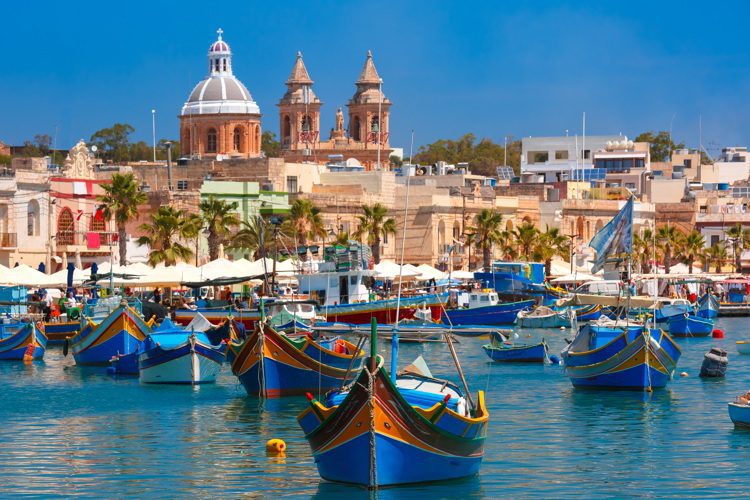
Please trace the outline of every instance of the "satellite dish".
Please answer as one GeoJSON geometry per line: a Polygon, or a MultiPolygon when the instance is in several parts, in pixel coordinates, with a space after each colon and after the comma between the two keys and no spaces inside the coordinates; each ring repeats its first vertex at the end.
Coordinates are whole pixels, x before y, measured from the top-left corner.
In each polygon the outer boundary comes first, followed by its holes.
{"type": "Polygon", "coordinates": [[[92,145],[94,146],[91,146],[91,151],[95,153],[98,149],[96,145],[92,145]]]}

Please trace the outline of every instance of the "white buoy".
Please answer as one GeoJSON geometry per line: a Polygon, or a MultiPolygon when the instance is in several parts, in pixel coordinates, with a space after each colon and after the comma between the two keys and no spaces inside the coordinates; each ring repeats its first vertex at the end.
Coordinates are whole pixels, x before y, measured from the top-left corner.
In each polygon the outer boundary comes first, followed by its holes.
{"type": "Polygon", "coordinates": [[[681,372],[680,375],[680,377],[688,377],[688,373],[686,372],[681,372]]]}
{"type": "Polygon", "coordinates": [[[515,333],[513,335],[514,339],[518,339],[519,337],[518,333],[513,332],[515,333]]]}

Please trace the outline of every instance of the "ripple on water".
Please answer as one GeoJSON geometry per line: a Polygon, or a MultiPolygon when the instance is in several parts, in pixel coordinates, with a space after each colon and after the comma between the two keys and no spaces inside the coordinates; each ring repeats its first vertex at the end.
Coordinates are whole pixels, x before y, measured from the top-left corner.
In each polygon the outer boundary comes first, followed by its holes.
{"type": "MultiPolygon", "coordinates": [[[[303,397],[264,401],[248,397],[226,368],[216,384],[198,387],[142,386],[135,377],[112,378],[100,369],[81,369],[54,347],[42,363],[0,363],[4,388],[0,416],[0,438],[4,444],[0,459],[0,494],[176,497],[181,496],[266,496],[367,497],[361,488],[321,482],[294,416],[307,405],[303,397]],[[269,438],[283,438],[289,447],[286,458],[267,457],[264,446],[269,438]]],[[[457,347],[471,387],[486,390],[491,420],[482,472],[478,477],[438,484],[384,489],[377,495],[382,498],[531,497],[720,497],[745,496],[742,466],[750,456],[750,431],[735,430],[727,417],[726,402],[750,387],[750,358],[737,355],[733,341],[750,336],[745,319],[720,319],[719,326],[727,332],[727,339],[679,339],[683,352],[677,371],[688,371],[689,378],[676,378],[666,390],[645,393],[574,390],[559,366],[491,364],[480,347],[487,339],[461,339],[457,347]],[[730,352],[730,366],[726,380],[703,380],[697,377],[703,354],[713,345],[723,346],[730,352]]],[[[402,345],[401,366],[421,353],[437,376],[455,378],[452,361],[444,345],[402,345]]],[[[526,342],[545,336],[554,353],[560,350],[569,331],[532,331],[526,342]]]]}

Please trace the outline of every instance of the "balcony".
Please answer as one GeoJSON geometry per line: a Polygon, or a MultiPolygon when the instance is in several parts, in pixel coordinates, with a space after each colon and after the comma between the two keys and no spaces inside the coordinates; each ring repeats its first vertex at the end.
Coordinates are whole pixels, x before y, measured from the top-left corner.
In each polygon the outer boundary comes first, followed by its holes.
{"type": "Polygon", "coordinates": [[[0,233],[0,248],[17,248],[17,233],[0,233]]]}

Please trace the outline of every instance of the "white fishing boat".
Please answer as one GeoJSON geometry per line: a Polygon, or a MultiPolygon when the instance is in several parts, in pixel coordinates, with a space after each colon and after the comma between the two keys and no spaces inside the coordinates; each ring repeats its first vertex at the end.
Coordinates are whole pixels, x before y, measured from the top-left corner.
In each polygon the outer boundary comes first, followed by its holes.
{"type": "Polygon", "coordinates": [[[163,321],[161,325],[146,338],[143,349],[139,356],[139,378],[142,383],[177,384],[191,384],[214,383],[220,371],[226,356],[226,344],[212,345],[205,334],[200,332],[188,331],[176,326],[168,318],[163,321]]]}
{"type": "Polygon", "coordinates": [[[556,311],[546,306],[539,306],[531,310],[523,310],[518,312],[517,319],[517,324],[523,328],[551,328],[570,327],[572,322],[570,308],[566,308],[561,311],[556,311]]]}

